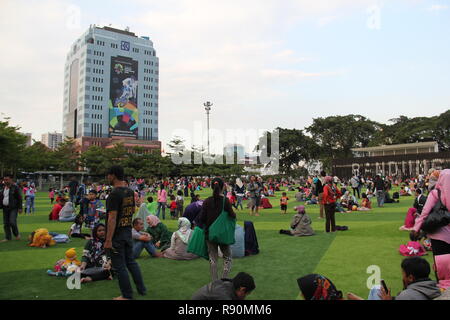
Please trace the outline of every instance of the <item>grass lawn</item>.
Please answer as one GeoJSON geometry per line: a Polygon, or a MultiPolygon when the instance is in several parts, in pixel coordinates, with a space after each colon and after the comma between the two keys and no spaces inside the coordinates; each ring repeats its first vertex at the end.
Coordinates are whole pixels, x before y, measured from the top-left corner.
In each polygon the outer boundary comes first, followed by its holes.
{"type": "MultiPolygon", "coordinates": [[[[392,289],[392,294],[397,294],[402,288],[400,264],[403,258],[398,252],[399,245],[409,242],[408,233],[397,230],[403,223],[406,212],[413,202],[413,197],[404,197],[399,204],[386,204],[384,208],[375,208],[368,212],[336,213],[337,224],[349,226],[349,230],[328,235],[324,231],[324,221],[319,219],[319,205],[307,206],[307,213],[311,216],[316,236],[297,238],[278,234],[279,229],[288,229],[294,212],[293,207],[300,204],[295,201],[294,192],[287,193],[290,198],[288,214],[280,215],[279,198],[282,192],[277,192],[277,197],[269,199],[274,208],[262,210],[259,217],[249,216],[248,210],[238,211],[238,223],[242,225],[246,219],[254,222],[260,248],[260,255],[233,260],[231,277],[241,271],[249,272],[255,279],[256,289],[247,299],[280,299],[287,300],[298,299],[299,291],[296,281],[298,277],[311,273],[320,273],[330,278],[338,288],[345,293],[350,291],[366,298],[369,291],[365,285],[370,274],[366,273],[368,266],[377,265],[381,270],[381,276],[392,289]]],[[[27,247],[27,236],[37,228],[44,227],[54,232],[67,233],[71,224],[49,221],[48,217],[51,207],[46,193],[38,193],[36,200],[36,214],[31,216],[20,215],[18,219],[22,240],[0,243],[0,299],[56,299],[60,300],[95,299],[110,299],[120,294],[117,280],[83,284],[81,290],[69,290],[66,286],[66,279],[51,277],[46,274],[46,269],[52,269],[55,262],[64,257],[64,253],[68,248],[75,247],[80,260],[85,241],[80,239],[73,239],[67,244],[59,244],[47,249],[27,247]]],[[[210,281],[209,262],[202,258],[191,261],[175,261],[167,259],[153,259],[144,251],[138,260],[148,291],[147,297],[140,297],[136,294],[137,299],[189,299],[196,290],[210,281]]],[[[165,222],[171,231],[175,231],[177,222],[166,218],[165,222]]],[[[211,190],[207,189],[200,193],[203,199],[211,194],[211,190]]],[[[432,256],[430,252],[426,258],[432,264],[432,256]]],[[[3,228],[1,228],[0,239],[4,239],[3,228]]]]}

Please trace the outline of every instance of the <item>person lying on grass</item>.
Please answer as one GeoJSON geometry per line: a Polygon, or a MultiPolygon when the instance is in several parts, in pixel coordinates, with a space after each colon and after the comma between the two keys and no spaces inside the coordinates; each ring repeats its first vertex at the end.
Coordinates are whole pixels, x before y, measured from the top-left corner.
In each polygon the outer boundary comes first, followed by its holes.
{"type": "Polygon", "coordinates": [[[160,257],[163,255],[157,252],[157,248],[155,246],[152,241],[152,237],[148,232],[143,232],[144,228],[144,221],[140,218],[135,218],[133,221],[132,237],[133,239],[133,255],[136,260],[144,249],[148,252],[151,257],[160,257]]]}
{"type": "Polygon", "coordinates": [[[147,233],[151,234],[152,239],[152,243],[162,252],[170,247],[171,241],[172,232],[169,231],[166,225],[163,224],[157,216],[153,215],[149,215],[147,218],[147,222],[149,226],[147,229],[147,233]]]}
{"type": "MultiPolygon", "coordinates": [[[[383,286],[373,286],[369,295],[369,300],[432,300],[441,296],[441,292],[436,281],[430,279],[429,277],[431,269],[428,261],[420,257],[410,257],[403,260],[401,264],[403,286],[404,290],[399,293],[396,297],[392,297],[390,289],[386,292],[383,286]]],[[[348,293],[348,300],[363,300],[362,298],[352,293],[348,293]]]]}
{"type": "Polygon", "coordinates": [[[93,238],[87,242],[83,251],[82,262],[80,267],[81,275],[81,283],[103,280],[112,280],[111,267],[110,261],[107,259],[104,246],[106,231],[105,225],[101,224],[97,224],[93,230],[93,238]]]}
{"type": "Polygon", "coordinates": [[[293,236],[310,236],[315,234],[311,226],[312,222],[310,217],[306,214],[304,206],[298,206],[294,208],[297,212],[294,216],[290,225],[291,229],[289,230],[280,230],[279,233],[288,235],[293,236]]]}

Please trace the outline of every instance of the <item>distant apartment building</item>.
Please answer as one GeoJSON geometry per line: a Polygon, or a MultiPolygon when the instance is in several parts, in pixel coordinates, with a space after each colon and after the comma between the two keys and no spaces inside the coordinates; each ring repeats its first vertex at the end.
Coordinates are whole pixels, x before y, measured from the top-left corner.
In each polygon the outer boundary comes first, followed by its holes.
{"type": "Polygon", "coordinates": [[[57,148],[61,144],[63,140],[62,135],[63,134],[55,132],[53,133],[48,133],[42,134],[41,142],[49,148],[53,150],[57,148]]]}
{"type": "Polygon", "coordinates": [[[26,146],[29,147],[32,145],[32,134],[30,133],[22,133],[23,135],[27,137],[26,146]]]}

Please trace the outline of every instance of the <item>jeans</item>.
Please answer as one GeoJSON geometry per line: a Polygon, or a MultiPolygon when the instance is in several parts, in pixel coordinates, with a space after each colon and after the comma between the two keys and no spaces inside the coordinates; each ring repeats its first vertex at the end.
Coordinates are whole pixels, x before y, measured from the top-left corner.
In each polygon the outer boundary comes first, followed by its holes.
{"type": "Polygon", "coordinates": [[[381,297],[380,299],[379,295],[381,292],[381,286],[379,285],[374,285],[370,290],[368,298],[368,300],[381,300],[381,297]]]}
{"type": "Polygon", "coordinates": [[[26,199],[26,213],[35,213],[35,209],[34,204],[35,196],[27,196],[26,199]]]}
{"type": "Polygon", "coordinates": [[[164,221],[165,219],[165,215],[166,203],[164,202],[158,202],[158,206],[157,208],[156,215],[159,219],[160,210],[162,207],[162,217],[164,221]]]}
{"type": "Polygon", "coordinates": [[[8,241],[9,240],[13,239],[12,238],[11,232],[15,237],[19,236],[19,232],[17,222],[18,209],[12,209],[5,207],[3,209],[3,221],[4,227],[5,237],[8,241]]]}
{"type": "Polygon", "coordinates": [[[143,249],[144,249],[152,256],[154,256],[156,253],[156,248],[152,242],[138,241],[134,241],[133,251],[133,255],[134,259],[137,259],[140,255],[143,249]]]}
{"type": "Polygon", "coordinates": [[[243,209],[243,204],[242,206],[243,196],[237,196],[237,200],[236,207],[237,210],[240,205],[241,209],[242,211],[243,209]]]}
{"type": "Polygon", "coordinates": [[[131,231],[129,235],[119,231],[117,235],[114,236],[112,243],[114,251],[111,254],[111,258],[112,266],[117,275],[122,297],[129,299],[133,299],[133,292],[129,278],[128,270],[131,274],[134,282],[137,288],[138,294],[145,295],[147,290],[144,284],[140,268],[133,256],[133,241],[131,238],[131,231]]]}
{"type": "Polygon", "coordinates": [[[75,206],[76,198],[77,200],[77,195],[75,194],[70,194],[70,202],[72,202],[75,206]]]}
{"type": "Polygon", "coordinates": [[[385,197],[384,192],[383,190],[377,190],[376,192],[378,207],[382,207],[383,206],[385,197]]]}
{"type": "Polygon", "coordinates": [[[223,254],[224,261],[222,278],[227,278],[232,266],[232,262],[231,249],[229,245],[223,245],[211,242],[207,239],[207,244],[209,257],[211,277],[212,277],[212,281],[219,280],[218,275],[217,264],[219,256],[218,255],[218,250],[219,246],[223,254]]]}

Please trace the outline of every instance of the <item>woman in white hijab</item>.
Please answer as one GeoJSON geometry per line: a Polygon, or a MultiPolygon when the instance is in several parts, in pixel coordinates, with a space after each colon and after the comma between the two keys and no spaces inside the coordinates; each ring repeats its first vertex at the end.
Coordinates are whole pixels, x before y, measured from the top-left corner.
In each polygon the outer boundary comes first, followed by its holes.
{"type": "Polygon", "coordinates": [[[188,243],[192,234],[191,225],[190,221],[186,217],[182,217],[178,219],[178,230],[172,234],[171,245],[168,249],[164,251],[164,257],[167,258],[177,260],[190,260],[198,258],[198,256],[194,254],[187,252],[188,243]]]}
{"type": "Polygon", "coordinates": [[[72,202],[67,202],[61,210],[59,214],[59,221],[62,222],[73,222],[75,219],[76,215],[74,206],[72,202]]]}

